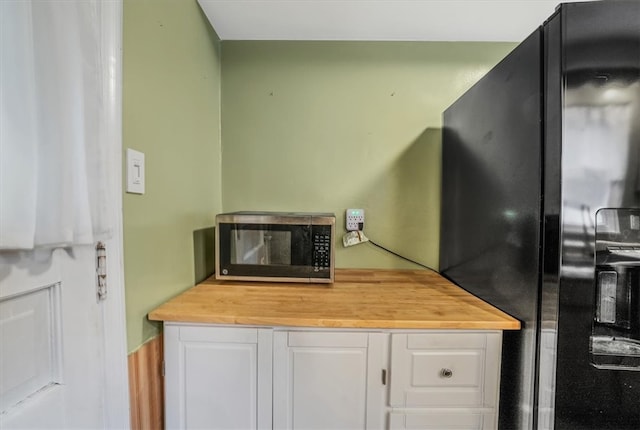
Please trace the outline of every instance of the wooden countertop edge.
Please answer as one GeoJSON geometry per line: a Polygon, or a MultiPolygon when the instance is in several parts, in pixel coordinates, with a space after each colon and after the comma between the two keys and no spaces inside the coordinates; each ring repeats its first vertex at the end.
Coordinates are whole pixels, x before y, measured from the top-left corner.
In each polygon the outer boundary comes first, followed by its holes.
{"type": "Polygon", "coordinates": [[[186,317],[182,315],[172,315],[161,312],[153,312],[148,315],[149,320],[180,323],[221,324],[237,325],[266,326],[334,328],[369,329],[459,329],[482,330],[517,330],[521,329],[519,320],[487,321],[448,321],[444,320],[438,321],[432,320],[428,321],[420,320],[387,320],[383,319],[375,320],[348,319],[342,318],[338,319],[300,318],[272,317],[252,317],[197,315],[190,315],[186,317]]]}
{"type": "Polygon", "coordinates": [[[433,272],[380,269],[363,270],[355,269],[336,269],[337,283],[329,289],[289,284],[249,284],[221,282],[210,278],[154,309],[148,315],[148,320],[182,323],[285,327],[363,329],[456,329],[483,330],[521,330],[520,321],[476,297],[433,272]],[[381,311],[380,304],[391,303],[392,308],[409,303],[410,297],[417,295],[425,299],[425,290],[432,308],[422,313],[422,306],[415,307],[402,315],[392,315],[396,312],[381,311]],[[362,294],[370,288],[381,288],[380,295],[362,294]],[[404,292],[395,303],[393,288],[404,292]],[[269,304],[276,312],[262,310],[265,303],[269,304]],[[334,311],[316,312],[326,306],[334,311]],[[345,300],[346,305],[336,312],[334,306],[341,306],[345,300]],[[434,308],[432,299],[437,298],[440,303],[434,308]],[[378,296],[377,301],[371,299],[378,296]]]}

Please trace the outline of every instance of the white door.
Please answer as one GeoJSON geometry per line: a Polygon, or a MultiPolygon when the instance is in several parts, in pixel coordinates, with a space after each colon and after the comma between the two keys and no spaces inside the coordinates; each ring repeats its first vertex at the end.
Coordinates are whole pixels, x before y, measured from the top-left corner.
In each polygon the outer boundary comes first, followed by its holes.
{"type": "MultiPolygon", "coordinates": [[[[114,235],[107,243],[107,300],[98,301],[96,293],[96,254],[93,246],[78,246],[64,250],[28,252],[0,251],[0,428],[77,428],[88,429],[129,427],[125,326],[123,303],[120,163],[116,162],[113,183],[109,184],[108,199],[114,218],[114,235]]],[[[121,150],[120,123],[121,101],[121,1],[103,2],[104,42],[103,47],[113,66],[107,75],[109,80],[104,106],[107,110],[110,150],[119,159],[121,150]]]]}
{"type": "Polygon", "coordinates": [[[233,327],[191,326],[171,324],[165,324],[164,331],[165,371],[165,428],[170,429],[250,430],[255,429],[268,429],[272,428],[271,405],[272,329],[233,327]]]}
{"type": "Polygon", "coordinates": [[[2,428],[102,428],[104,419],[103,398],[105,361],[102,352],[102,309],[96,298],[95,284],[94,251],[91,247],[74,247],[71,251],[57,250],[41,264],[36,254],[23,255],[3,252],[0,268],[2,275],[0,310],[0,324],[2,371],[0,375],[0,384],[2,391],[2,428]]]}
{"type": "Polygon", "coordinates": [[[273,402],[273,428],[283,430],[308,429],[336,430],[379,429],[383,428],[385,382],[383,378],[387,335],[380,333],[354,332],[339,332],[292,331],[274,333],[273,402]]]}

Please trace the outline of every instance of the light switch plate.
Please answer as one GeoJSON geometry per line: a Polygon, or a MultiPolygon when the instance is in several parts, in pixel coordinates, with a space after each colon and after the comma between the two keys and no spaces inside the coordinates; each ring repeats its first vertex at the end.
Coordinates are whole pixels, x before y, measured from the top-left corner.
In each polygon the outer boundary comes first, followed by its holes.
{"type": "Polygon", "coordinates": [[[128,193],[141,194],[145,194],[145,157],[144,153],[131,149],[127,149],[126,157],[127,161],[127,183],[126,190],[128,193]]]}

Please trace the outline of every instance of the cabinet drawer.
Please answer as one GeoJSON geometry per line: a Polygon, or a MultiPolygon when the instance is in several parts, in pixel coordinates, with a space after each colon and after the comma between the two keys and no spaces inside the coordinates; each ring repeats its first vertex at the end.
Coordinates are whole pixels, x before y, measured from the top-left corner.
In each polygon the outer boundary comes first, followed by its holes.
{"type": "Polygon", "coordinates": [[[462,333],[447,333],[419,334],[392,334],[390,404],[394,407],[478,407],[493,408],[497,403],[497,397],[501,343],[501,334],[492,332],[462,333]]]}
{"type": "Polygon", "coordinates": [[[456,387],[477,388],[481,387],[484,364],[484,350],[449,350],[445,351],[429,350],[412,352],[411,375],[411,385],[418,387],[456,387]]]}
{"type": "Polygon", "coordinates": [[[495,429],[496,425],[495,414],[484,412],[465,412],[451,411],[449,412],[424,412],[416,413],[396,412],[390,413],[390,430],[459,430],[480,430],[495,429]]]}

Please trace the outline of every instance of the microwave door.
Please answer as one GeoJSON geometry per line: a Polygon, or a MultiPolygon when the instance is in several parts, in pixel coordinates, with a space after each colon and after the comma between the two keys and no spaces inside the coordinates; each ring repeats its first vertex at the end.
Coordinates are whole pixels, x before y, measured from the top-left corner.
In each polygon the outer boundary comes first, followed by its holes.
{"type": "Polygon", "coordinates": [[[250,229],[236,229],[232,231],[231,250],[231,258],[232,264],[245,265],[278,266],[290,266],[292,263],[292,232],[288,230],[250,229]]]}

